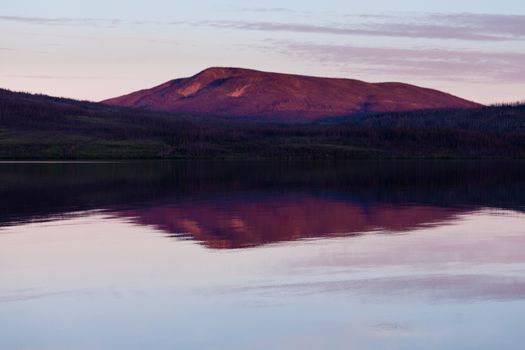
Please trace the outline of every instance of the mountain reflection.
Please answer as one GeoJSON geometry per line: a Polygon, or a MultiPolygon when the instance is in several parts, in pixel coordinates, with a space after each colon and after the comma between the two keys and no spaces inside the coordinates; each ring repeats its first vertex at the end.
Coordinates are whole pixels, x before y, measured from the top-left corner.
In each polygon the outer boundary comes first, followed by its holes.
{"type": "Polygon", "coordinates": [[[300,239],[356,235],[372,231],[385,231],[401,232],[425,226],[439,225],[450,221],[468,210],[411,205],[398,205],[376,204],[365,206],[349,201],[303,195],[277,195],[272,197],[256,198],[241,198],[225,200],[221,199],[149,207],[119,212],[117,216],[130,217],[136,224],[152,226],[171,235],[197,240],[210,248],[240,248],[300,239]]]}
{"type": "Polygon", "coordinates": [[[210,248],[240,248],[300,239],[356,235],[368,232],[400,232],[413,230],[421,227],[443,225],[454,221],[461,215],[483,208],[497,208],[522,211],[525,206],[525,187],[522,180],[525,173],[525,164],[520,162],[398,161],[370,162],[363,161],[345,162],[221,162],[203,161],[181,162],[71,163],[0,163],[0,225],[14,225],[35,220],[49,220],[55,217],[88,210],[104,210],[115,216],[130,219],[136,224],[154,227],[165,232],[167,236],[177,236],[195,240],[210,248]]]}

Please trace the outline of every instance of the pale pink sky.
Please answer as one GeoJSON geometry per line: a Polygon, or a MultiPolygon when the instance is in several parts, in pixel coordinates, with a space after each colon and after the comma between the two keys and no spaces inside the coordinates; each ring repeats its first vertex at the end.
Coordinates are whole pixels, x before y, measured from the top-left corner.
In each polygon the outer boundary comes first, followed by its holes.
{"type": "Polygon", "coordinates": [[[204,0],[185,3],[157,0],[142,4],[121,0],[95,0],[82,4],[59,0],[41,2],[34,0],[21,0],[0,4],[0,30],[6,34],[0,37],[0,87],[91,100],[99,100],[150,87],[171,79],[192,75],[210,66],[233,66],[310,75],[353,78],[369,81],[401,81],[443,90],[473,100],[485,103],[525,100],[525,7],[520,1],[508,0],[487,3],[467,0],[450,3],[434,0],[422,3],[411,0],[400,0],[393,7],[392,2],[375,0],[359,4],[336,0],[317,2],[271,0],[263,2],[233,0],[221,1],[204,0]]]}

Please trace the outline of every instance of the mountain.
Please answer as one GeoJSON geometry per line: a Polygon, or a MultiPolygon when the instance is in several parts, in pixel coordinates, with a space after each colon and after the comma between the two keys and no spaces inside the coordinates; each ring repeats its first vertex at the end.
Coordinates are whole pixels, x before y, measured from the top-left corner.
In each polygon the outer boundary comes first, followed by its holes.
{"type": "Polygon", "coordinates": [[[192,77],[172,80],[153,88],[139,91],[123,96],[103,101],[107,105],[140,108],[156,111],[194,113],[192,114],[211,114],[235,117],[246,117],[301,120],[313,120],[325,117],[349,116],[366,112],[386,112],[449,108],[475,108],[481,105],[439,91],[402,83],[369,83],[358,80],[327,78],[265,72],[238,68],[209,68],[192,77]]]}
{"type": "Polygon", "coordinates": [[[438,109],[368,114],[357,118],[335,119],[330,122],[291,123],[280,120],[263,120],[259,118],[230,118],[213,115],[150,111],[142,109],[121,107],[53,97],[14,92],[0,89],[0,159],[98,159],[123,158],[158,159],[162,158],[207,159],[323,159],[449,157],[483,158],[488,157],[514,157],[525,158],[525,104],[506,105],[475,108],[438,109]]]}

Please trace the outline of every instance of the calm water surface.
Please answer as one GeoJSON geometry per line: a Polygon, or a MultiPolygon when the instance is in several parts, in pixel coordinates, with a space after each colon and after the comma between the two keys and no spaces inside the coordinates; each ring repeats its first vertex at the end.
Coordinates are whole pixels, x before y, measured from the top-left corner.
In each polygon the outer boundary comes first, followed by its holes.
{"type": "Polygon", "coordinates": [[[379,349],[522,349],[525,342],[525,163],[515,162],[453,162],[449,161],[316,163],[236,162],[199,162],[47,163],[0,163],[0,349],[379,349]]]}

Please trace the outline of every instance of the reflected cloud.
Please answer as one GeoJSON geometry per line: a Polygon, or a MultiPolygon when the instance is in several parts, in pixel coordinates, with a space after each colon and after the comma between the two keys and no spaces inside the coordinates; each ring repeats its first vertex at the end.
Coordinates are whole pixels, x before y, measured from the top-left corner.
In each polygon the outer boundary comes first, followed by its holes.
{"type": "Polygon", "coordinates": [[[368,300],[378,300],[387,301],[391,299],[400,300],[413,299],[416,295],[419,299],[451,303],[450,302],[494,300],[500,301],[525,299],[525,278],[483,275],[433,275],[429,273],[421,276],[404,276],[391,278],[387,276],[381,278],[359,279],[350,278],[342,280],[314,281],[309,282],[265,284],[234,287],[224,290],[225,293],[254,293],[262,295],[305,296],[319,294],[348,294],[359,295],[368,300]]]}
{"type": "Polygon", "coordinates": [[[82,290],[60,291],[56,291],[50,292],[40,291],[34,290],[36,291],[24,292],[18,292],[10,294],[4,294],[0,295],[0,303],[22,302],[35,300],[36,299],[40,299],[56,297],[58,298],[69,297],[73,297],[92,296],[95,292],[92,290],[82,290]]]}

